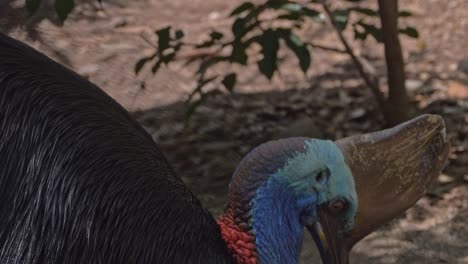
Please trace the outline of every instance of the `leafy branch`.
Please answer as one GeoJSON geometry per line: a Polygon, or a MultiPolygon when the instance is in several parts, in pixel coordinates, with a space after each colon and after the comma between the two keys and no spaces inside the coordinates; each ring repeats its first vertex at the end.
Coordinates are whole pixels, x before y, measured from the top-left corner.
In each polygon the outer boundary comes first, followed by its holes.
{"type": "MultiPolygon", "coordinates": [[[[187,64],[197,63],[198,67],[194,74],[197,81],[187,101],[194,106],[199,105],[205,98],[205,87],[211,84],[214,88],[222,86],[229,92],[234,92],[237,80],[237,73],[231,72],[221,75],[212,74],[210,70],[220,63],[236,64],[244,66],[253,62],[251,58],[259,58],[255,62],[260,73],[270,80],[278,70],[281,62],[278,57],[278,51],[284,47],[292,51],[297,59],[299,68],[305,75],[312,64],[311,50],[317,49],[348,54],[367,87],[371,90],[380,106],[384,106],[385,98],[380,89],[377,77],[368,73],[342,33],[350,23],[356,40],[365,40],[370,35],[380,44],[383,40],[383,33],[380,27],[366,21],[367,17],[379,17],[379,11],[359,6],[361,0],[346,0],[348,7],[332,10],[325,1],[311,1],[307,3],[285,0],[268,0],[261,4],[256,4],[249,2],[244,2],[231,11],[230,16],[234,18],[231,28],[231,36],[227,37],[221,32],[214,30],[209,33],[204,41],[199,43],[187,43],[183,41],[184,35],[181,30],[174,30],[168,27],[156,31],[158,41],[155,53],[138,61],[134,70],[138,74],[146,63],[153,63],[151,70],[155,75],[162,65],[166,66],[175,59],[185,59],[187,64]],[[310,40],[305,40],[296,33],[308,21],[323,24],[326,17],[337,33],[344,49],[316,44],[310,40]],[[254,44],[259,47],[258,53],[248,55],[247,51],[254,44]],[[349,20],[351,12],[359,15],[359,19],[352,24],[349,20]],[[178,53],[183,49],[191,49],[189,54],[178,53]]],[[[417,30],[411,27],[399,28],[399,33],[415,38],[419,37],[417,30]]],[[[409,11],[401,10],[398,14],[402,19],[412,15],[409,11]]],[[[190,107],[191,111],[196,107],[190,107]]]]}

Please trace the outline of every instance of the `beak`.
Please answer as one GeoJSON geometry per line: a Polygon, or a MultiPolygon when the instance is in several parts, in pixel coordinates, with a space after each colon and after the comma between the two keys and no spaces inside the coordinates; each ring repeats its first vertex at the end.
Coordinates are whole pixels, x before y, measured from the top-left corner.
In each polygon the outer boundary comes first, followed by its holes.
{"type": "Polygon", "coordinates": [[[392,128],[372,133],[341,139],[335,142],[344,154],[345,160],[353,175],[358,199],[358,209],[353,229],[347,233],[342,241],[328,241],[328,243],[339,243],[334,246],[346,247],[348,251],[360,240],[379,227],[402,213],[417,202],[425,193],[439,174],[447,160],[449,145],[445,132],[445,124],[442,118],[436,115],[423,115],[392,128]]]}
{"type": "Polygon", "coordinates": [[[318,210],[319,221],[314,221],[305,225],[315,242],[320,253],[323,264],[349,264],[349,252],[347,249],[344,234],[340,232],[342,224],[335,216],[329,214],[322,206],[318,210]]]}

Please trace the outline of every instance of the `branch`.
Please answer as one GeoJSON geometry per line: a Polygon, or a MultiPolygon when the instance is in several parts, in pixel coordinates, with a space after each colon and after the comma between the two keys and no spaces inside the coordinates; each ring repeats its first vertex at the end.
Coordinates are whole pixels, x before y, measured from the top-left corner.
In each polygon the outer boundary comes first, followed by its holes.
{"type": "Polygon", "coordinates": [[[381,22],[385,55],[385,59],[387,68],[388,90],[388,104],[392,106],[391,114],[387,113],[387,121],[391,124],[396,124],[406,120],[408,116],[410,106],[408,96],[405,85],[405,68],[401,44],[399,40],[398,19],[398,0],[378,0],[380,18],[381,22]]]}
{"type": "Polygon", "coordinates": [[[325,1],[322,4],[324,10],[327,15],[339,38],[345,48],[345,52],[350,56],[358,71],[361,77],[369,88],[370,88],[376,99],[379,105],[383,110],[385,103],[385,98],[383,94],[380,90],[377,78],[374,75],[373,77],[366,73],[364,69],[363,65],[358,58],[354,53],[349,44],[340,30],[336,22],[333,17],[333,15],[329,7],[325,1]]]}
{"type": "Polygon", "coordinates": [[[313,48],[321,49],[327,51],[339,53],[347,53],[347,51],[345,50],[339,49],[337,48],[324,46],[322,45],[309,42],[304,42],[308,45],[313,48]]]}
{"type": "Polygon", "coordinates": [[[190,60],[203,59],[216,57],[221,52],[211,49],[199,49],[195,50],[192,50],[188,52],[177,54],[177,55],[175,59],[178,60],[190,60]]]}
{"type": "MultiPolygon", "coordinates": [[[[221,50],[213,50],[213,48],[208,48],[204,49],[200,49],[192,50],[188,52],[184,53],[181,53],[176,56],[176,60],[188,60],[199,59],[215,57],[219,55],[220,51],[221,50]]],[[[309,42],[304,43],[313,48],[319,49],[331,52],[342,53],[349,53],[345,50],[344,50],[337,48],[324,46],[322,45],[309,42]]],[[[220,45],[220,47],[223,47],[227,45],[225,45],[220,45]]]]}
{"type": "Polygon", "coordinates": [[[157,49],[157,46],[142,33],[140,33],[140,37],[149,45],[154,48],[157,49]]]}

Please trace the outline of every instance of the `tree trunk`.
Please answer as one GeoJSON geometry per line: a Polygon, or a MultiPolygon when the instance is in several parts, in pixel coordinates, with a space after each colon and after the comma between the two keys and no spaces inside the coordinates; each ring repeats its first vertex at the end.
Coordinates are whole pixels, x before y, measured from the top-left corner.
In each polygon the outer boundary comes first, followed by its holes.
{"type": "Polygon", "coordinates": [[[394,125],[402,122],[408,119],[409,115],[409,101],[405,86],[405,79],[404,64],[401,45],[398,36],[398,0],[378,0],[379,10],[381,21],[386,60],[389,95],[384,106],[384,115],[388,125],[394,125]]]}

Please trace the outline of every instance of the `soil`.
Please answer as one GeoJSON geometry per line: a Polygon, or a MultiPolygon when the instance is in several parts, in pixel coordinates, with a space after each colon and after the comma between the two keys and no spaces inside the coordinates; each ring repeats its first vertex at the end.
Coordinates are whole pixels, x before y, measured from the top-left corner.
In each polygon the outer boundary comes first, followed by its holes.
{"type": "MultiPolygon", "coordinates": [[[[0,5],[0,31],[22,40],[93,81],[134,114],[161,147],[176,171],[214,214],[218,215],[223,209],[230,176],[241,157],[253,147],[265,141],[283,136],[297,135],[333,139],[383,128],[384,123],[371,94],[364,85],[347,55],[316,49],[312,49],[313,63],[306,75],[302,75],[292,54],[283,54],[285,66],[269,83],[254,67],[232,67],[240,75],[239,86],[234,95],[215,91],[187,120],[184,114],[186,107],[183,103],[193,85],[192,68],[177,62],[153,76],[146,71],[136,77],[133,71],[135,61],[155,49],[144,39],[154,39],[154,29],[169,25],[183,29],[191,41],[200,41],[206,31],[213,28],[228,32],[231,21],[228,17],[229,11],[241,1],[191,0],[119,0],[104,2],[102,6],[93,0],[76,1],[76,9],[62,27],[46,5],[36,16],[28,17],[22,0],[1,0],[0,5]]],[[[448,164],[431,191],[403,215],[367,237],[354,248],[350,263],[468,263],[468,76],[459,65],[468,58],[468,2],[464,0],[439,1],[433,0],[407,0],[400,3],[403,9],[411,10],[415,15],[402,23],[414,25],[419,29],[420,38],[415,40],[402,37],[409,91],[417,113],[438,113],[445,118],[452,147],[448,164]]],[[[382,46],[370,39],[360,43],[353,42],[353,49],[365,59],[385,84],[385,69],[382,46]]],[[[341,48],[331,27],[311,24],[301,34],[316,43],[341,48]]],[[[307,235],[300,263],[319,263],[314,244],[307,235]]],[[[373,6],[374,1],[364,1],[363,6],[373,6]]],[[[352,40],[352,32],[346,32],[346,37],[352,40]]]]}

